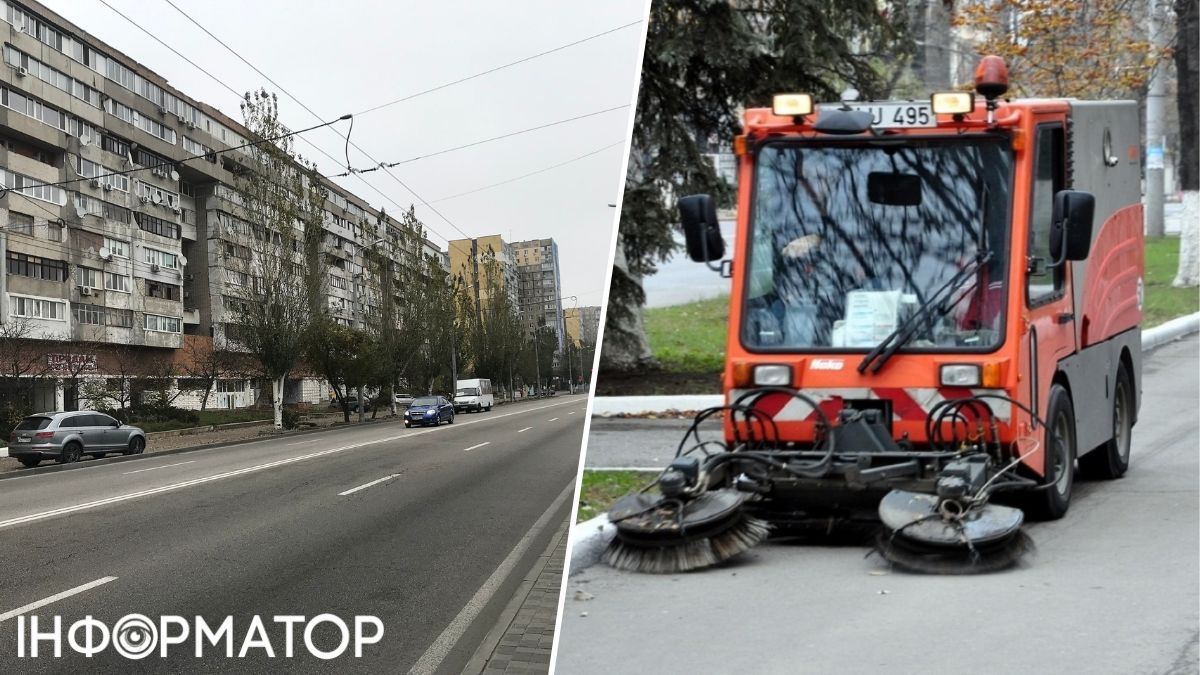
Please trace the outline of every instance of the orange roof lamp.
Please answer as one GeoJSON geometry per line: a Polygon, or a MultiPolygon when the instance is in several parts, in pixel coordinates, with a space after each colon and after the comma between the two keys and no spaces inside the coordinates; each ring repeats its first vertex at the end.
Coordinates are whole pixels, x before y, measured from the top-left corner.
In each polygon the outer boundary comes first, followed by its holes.
{"type": "Polygon", "coordinates": [[[977,93],[984,97],[987,103],[987,123],[991,126],[994,122],[994,112],[997,106],[997,99],[1008,92],[1008,70],[1005,62],[1002,57],[995,55],[987,55],[980,60],[975,73],[975,89],[977,93]]]}

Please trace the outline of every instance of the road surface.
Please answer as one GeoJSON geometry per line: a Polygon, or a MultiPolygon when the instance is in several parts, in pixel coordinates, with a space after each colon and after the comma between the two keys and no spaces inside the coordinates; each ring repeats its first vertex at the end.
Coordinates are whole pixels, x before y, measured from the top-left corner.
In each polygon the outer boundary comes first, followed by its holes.
{"type": "MultiPolygon", "coordinates": [[[[1028,530],[1038,547],[1036,557],[1016,570],[983,576],[920,576],[891,571],[863,546],[801,546],[771,543],[758,547],[731,565],[691,574],[648,576],[617,572],[599,563],[569,577],[556,670],[564,675],[622,672],[701,673],[998,673],[1181,674],[1197,672],[1200,529],[1198,425],[1198,340],[1194,337],[1155,350],[1145,362],[1141,416],[1135,429],[1131,471],[1115,482],[1078,482],[1070,513],[1058,522],[1034,524],[1028,530]]],[[[627,438],[626,446],[642,445],[637,438],[627,438]]]]}
{"type": "MultiPolygon", "coordinates": [[[[585,416],[586,397],[566,396],[499,407],[492,412],[457,416],[454,425],[410,430],[393,423],[0,480],[0,672],[130,671],[133,665],[171,672],[407,672],[412,668],[459,673],[569,511],[585,416]],[[279,658],[288,624],[272,622],[275,615],[337,615],[352,629],[355,615],[377,616],[385,628],[381,642],[327,661],[310,656],[302,641],[303,622],[295,632],[295,657],[268,659],[263,648],[250,649],[247,659],[224,659],[224,643],[195,660],[192,643],[171,647],[168,662],[156,654],[136,664],[108,649],[89,661],[72,653],[65,639],[66,627],[89,614],[112,628],[119,618],[137,613],[159,621],[162,615],[200,616],[213,628],[232,615],[235,658],[257,614],[279,658]],[[24,616],[39,615],[42,629],[59,614],[64,624],[63,659],[45,657],[16,659],[18,621],[13,610],[50,600],[24,616]]],[[[324,651],[336,649],[339,634],[333,623],[318,624],[312,642],[324,651]]],[[[368,638],[376,632],[368,623],[361,632],[368,638]]]]}

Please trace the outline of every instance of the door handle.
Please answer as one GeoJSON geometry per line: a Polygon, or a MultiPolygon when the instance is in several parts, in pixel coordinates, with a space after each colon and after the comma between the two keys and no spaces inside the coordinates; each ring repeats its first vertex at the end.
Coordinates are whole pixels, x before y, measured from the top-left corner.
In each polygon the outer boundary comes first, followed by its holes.
{"type": "Polygon", "coordinates": [[[1070,312],[1064,312],[1056,315],[1056,320],[1058,324],[1064,324],[1072,322],[1074,319],[1074,314],[1070,312]]]}

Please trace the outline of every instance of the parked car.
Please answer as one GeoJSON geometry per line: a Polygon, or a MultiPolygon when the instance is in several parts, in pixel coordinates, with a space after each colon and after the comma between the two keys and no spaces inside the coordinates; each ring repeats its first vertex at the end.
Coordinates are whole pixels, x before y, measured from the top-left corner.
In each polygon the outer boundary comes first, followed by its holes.
{"type": "Polygon", "coordinates": [[[102,457],[106,454],[119,452],[126,455],[141,454],[146,446],[145,432],[140,428],[124,424],[105,414],[89,411],[39,413],[23,418],[10,434],[8,454],[27,467],[37,466],[44,459],[55,459],[60,463],[76,462],[84,455],[102,457]]]}
{"type": "MultiPolygon", "coordinates": [[[[350,395],[345,397],[346,402],[350,411],[354,412],[358,410],[358,399],[356,395],[350,395]]],[[[343,409],[340,403],[336,398],[330,401],[330,409],[339,410],[343,409]]],[[[363,410],[369,410],[371,405],[371,398],[364,395],[363,402],[363,410]]]]}
{"type": "Polygon", "coordinates": [[[445,421],[452,424],[454,420],[454,407],[444,396],[424,396],[415,398],[404,414],[404,421],[406,428],[415,425],[432,425],[436,426],[445,421]]]}
{"type": "Polygon", "coordinates": [[[415,398],[412,394],[402,393],[396,393],[394,399],[397,406],[404,407],[411,406],[415,398]]]}

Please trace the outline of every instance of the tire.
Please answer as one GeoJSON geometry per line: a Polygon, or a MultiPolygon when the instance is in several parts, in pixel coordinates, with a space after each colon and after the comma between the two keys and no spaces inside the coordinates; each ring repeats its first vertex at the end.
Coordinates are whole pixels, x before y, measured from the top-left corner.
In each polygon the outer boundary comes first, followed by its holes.
{"type": "Polygon", "coordinates": [[[1072,400],[1065,388],[1055,383],[1050,390],[1048,412],[1046,420],[1048,426],[1045,430],[1046,466],[1044,481],[1057,477],[1054,486],[1031,493],[1025,507],[1026,514],[1035,520],[1058,520],[1068,512],[1074,483],[1074,466],[1077,453],[1075,423],[1072,400]]]}
{"type": "Polygon", "coordinates": [[[1087,478],[1110,480],[1120,478],[1128,470],[1131,447],[1131,437],[1134,403],[1132,378],[1123,363],[1118,369],[1114,386],[1112,419],[1113,423],[1113,437],[1100,447],[1079,458],[1080,475],[1087,478]]]}
{"type": "Polygon", "coordinates": [[[18,460],[22,465],[28,468],[33,468],[38,466],[41,460],[41,457],[19,457],[18,460]]]}
{"type": "Polygon", "coordinates": [[[73,441],[67,444],[63,449],[57,461],[61,464],[65,464],[77,462],[81,459],[82,453],[82,448],[79,443],[73,441]]]}
{"type": "Polygon", "coordinates": [[[448,419],[448,424],[453,424],[454,422],[454,415],[452,412],[448,419]]]}
{"type": "Polygon", "coordinates": [[[129,455],[133,455],[142,454],[145,447],[145,439],[139,436],[135,436],[130,439],[127,450],[122,454],[129,455]]]}
{"type": "Polygon", "coordinates": [[[411,423],[407,421],[406,420],[404,424],[405,428],[411,428],[411,423]]]}

